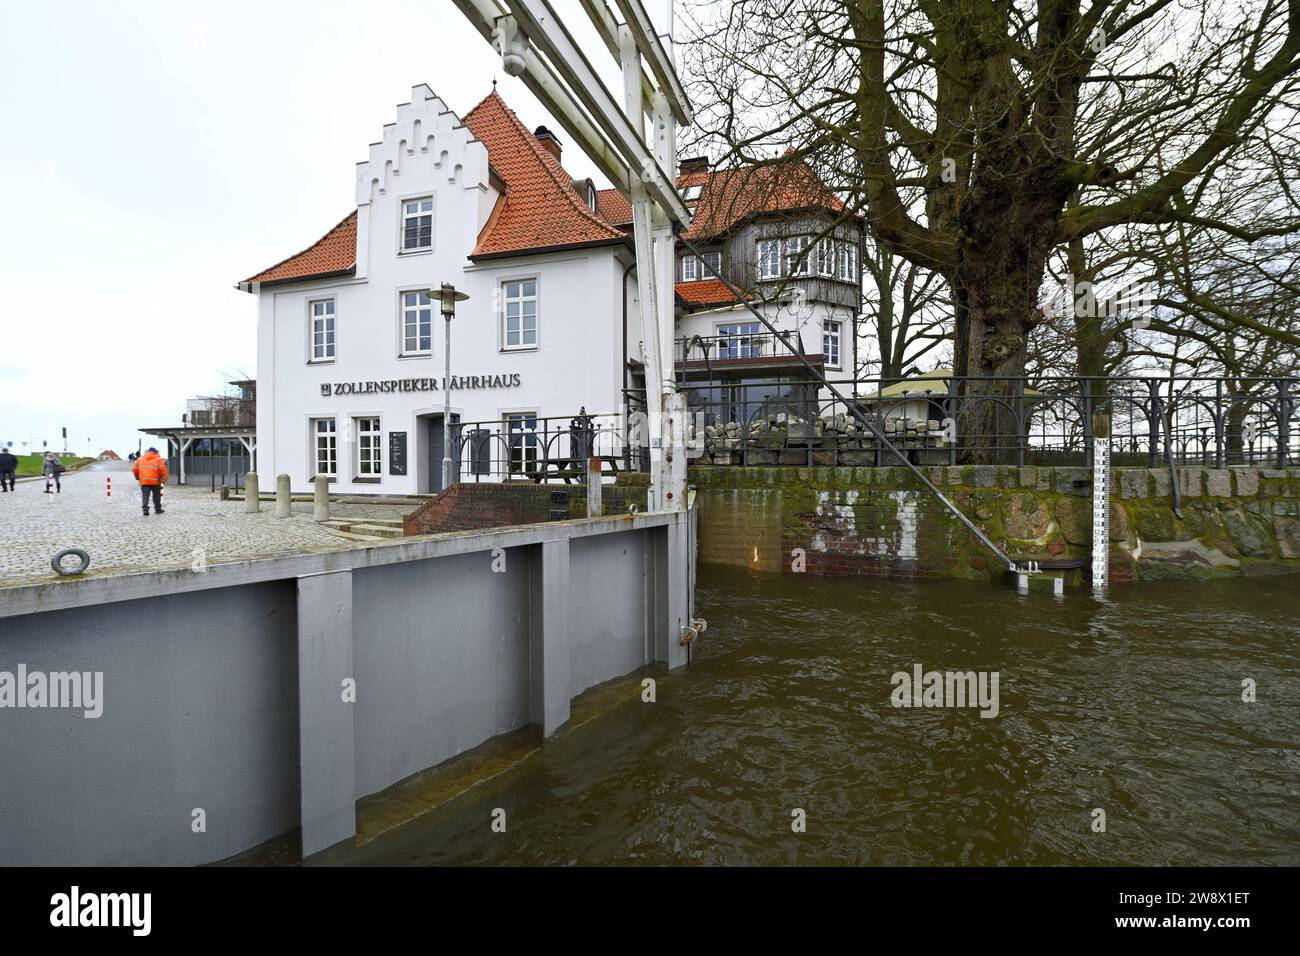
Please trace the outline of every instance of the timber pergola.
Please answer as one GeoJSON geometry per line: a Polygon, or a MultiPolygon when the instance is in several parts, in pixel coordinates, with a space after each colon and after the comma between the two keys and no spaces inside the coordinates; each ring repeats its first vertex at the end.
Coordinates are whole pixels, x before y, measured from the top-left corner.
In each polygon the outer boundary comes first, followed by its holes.
{"type": "Polygon", "coordinates": [[[222,439],[240,442],[249,458],[250,464],[249,470],[256,470],[256,425],[229,426],[212,425],[206,426],[162,427],[140,428],[141,432],[168,440],[177,450],[177,484],[186,484],[186,474],[185,463],[187,454],[195,441],[206,439],[222,439]]]}

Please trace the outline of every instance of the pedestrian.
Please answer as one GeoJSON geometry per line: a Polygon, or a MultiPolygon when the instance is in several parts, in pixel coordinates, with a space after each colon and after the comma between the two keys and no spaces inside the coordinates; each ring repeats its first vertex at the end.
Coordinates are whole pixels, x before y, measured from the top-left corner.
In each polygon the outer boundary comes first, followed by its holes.
{"type": "Polygon", "coordinates": [[[53,452],[47,452],[43,465],[43,473],[46,478],[46,486],[45,493],[51,493],[51,485],[53,485],[54,493],[61,493],[61,475],[66,468],[53,452]]]}
{"type": "Polygon", "coordinates": [[[7,492],[15,490],[15,475],[18,463],[18,459],[6,447],[0,450],[0,490],[7,492]]]}
{"type": "Polygon", "coordinates": [[[143,515],[149,516],[150,495],[152,497],[155,511],[159,516],[164,513],[161,500],[161,487],[168,477],[167,463],[158,453],[156,448],[150,447],[133,465],[133,474],[140,484],[142,495],[143,515]]]}

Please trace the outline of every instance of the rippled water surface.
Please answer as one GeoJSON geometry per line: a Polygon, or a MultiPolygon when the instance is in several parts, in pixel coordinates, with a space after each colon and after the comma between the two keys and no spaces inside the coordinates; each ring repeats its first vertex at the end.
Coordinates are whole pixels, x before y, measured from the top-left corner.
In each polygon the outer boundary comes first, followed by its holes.
{"type": "Polygon", "coordinates": [[[1300,864],[1300,680],[1300,578],[1125,585],[1100,599],[1076,590],[1062,599],[982,585],[817,578],[701,568],[696,610],[710,621],[688,670],[658,678],[658,702],[640,703],[638,682],[627,683],[627,702],[549,743],[540,754],[405,826],[331,861],[378,864],[1300,864]],[[927,669],[998,671],[1001,714],[985,720],[974,710],[893,708],[891,675],[920,663],[927,669]],[[499,806],[507,813],[507,833],[492,833],[489,815],[499,806]],[[791,832],[792,809],[807,811],[807,833],[791,832]],[[1244,678],[1257,684],[1258,703],[1241,702],[1244,678]],[[1106,812],[1106,833],[1091,832],[1094,807],[1106,812]]]}

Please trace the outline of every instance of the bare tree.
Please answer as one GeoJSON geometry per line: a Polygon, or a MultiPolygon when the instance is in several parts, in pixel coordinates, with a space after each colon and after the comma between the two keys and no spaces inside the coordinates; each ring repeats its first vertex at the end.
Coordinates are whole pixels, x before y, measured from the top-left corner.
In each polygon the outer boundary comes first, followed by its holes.
{"type": "MultiPolygon", "coordinates": [[[[735,163],[765,163],[777,149],[804,160],[844,201],[846,213],[865,215],[872,236],[894,253],[947,279],[954,307],[955,371],[980,378],[967,387],[976,396],[997,396],[1014,386],[996,379],[1024,374],[1031,331],[1042,322],[1041,285],[1053,250],[1122,228],[1188,225],[1223,233],[1249,245],[1298,231],[1294,205],[1282,202],[1248,224],[1212,213],[1224,181],[1240,177],[1278,192],[1295,176],[1295,157],[1278,137],[1293,120],[1300,58],[1300,0],[1245,0],[1241,5],[1208,7],[1162,0],[959,0],[734,0],[728,6],[700,2],[692,8],[686,51],[701,136],[735,163]]],[[[987,402],[988,414],[964,423],[974,446],[1010,427],[987,402]]]]}
{"type": "Polygon", "coordinates": [[[880,378],[904,378],[912,367],[927,358],[950,357],[951,327],[946,286],[938,274],[899,257],[883,244],[871,241],[864,257],[865,270],[870,279],[874,296],[867,295],[864,317],[873,328],[876,359],[859,361],[859,373],[865,371],[873,363],[880,378]]]}

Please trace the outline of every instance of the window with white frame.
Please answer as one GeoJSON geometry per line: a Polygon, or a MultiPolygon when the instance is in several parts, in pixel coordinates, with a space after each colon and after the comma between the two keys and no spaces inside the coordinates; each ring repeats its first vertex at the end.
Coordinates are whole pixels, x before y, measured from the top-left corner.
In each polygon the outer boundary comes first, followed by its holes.
{"type": "Polygon", "coordinates": [[[432,248],[433,197],[424,197],[404,201],[402,220],[402,252],[428,250],[432,248]]]}
{"type": "Polygon", "coordinates": [[[337,436],[334,418],[321,418],[312,420],[312,431],[314,446],[316,474],[331,477],[337,477],[337,436]]]}
{"type": "Polygon", "coordinates": [[[836,244],[834,240],[827,238],[818,242],[815,256],[818,276],[834,277],[836,264],[836,244]]]}
{"type": "Polygon", "coordinates": [[[358,477],[377,478],[381,476],[381,435],[379,418],[365,417],[355,419],[355,428],[357,436],[357,450],[356,473],[358,477]]]}
{"type": "Polygon", "coordinates": [[[404,292],[402,298],[402,355],[423,355],[431,354],[433,303],[426,291],[404,292]]]}
{"type": "Polygon", "coordinates": [[[759,275],[760,279],[771,279],[778,278],[781,273],[780,240],[776,239],[763,239],[758,242],[759,275]]]}
{"type": "Polygon", "coordinates": [[[536,348],[538,342],[537,311],[537,283],[535,279],[503,282],[504,325],[503,332],[503,348],[508,349],[536,348]]]}
{"type": "Polygon", "coordinates": [[[759,322],[726,324],[718,326],[718,359],[753,358],[762,354],[764,340],[760,334],[759,322]]]}
{"type": "Polygon", "coordinates": [[[311,361],[316,362],[329,361],[335,359],[335,303],[333,299],[314,301],[310,303],[311,325],[311,361]]]}
{"type": "Polygon", "coordinates": [[[699,261],[694,255],[687,255],[680,258],[680,281],[685,282],[691,282],[698,280],[698,269],[699,261]]]}
{"type": "Polygon", "coordinates": [[[809,239],[805,236],[789,237],[785,241],[785,272],[791,276],[805,276],[810,274],[810,256],[804,255],[809,246],[809,239]]]}
{"type": "Polygon", "coordinates": [[[719,279],[721,271],[721,252],[711,252],[703,254],[702,258],[701,275],[701,279],[708,280],[719,279]]]}
{"type": "Polygon", "coordinates": [[[694,202],[698,200],[702,192],[703,184],[699,183],[687,185],[683,188],[682,197],[685,202],[694,202]]]}
{"type": "Polygon", "coordinates": [[[843,281],[850,282],[858,282],[858,246],[852,242],[842,242],[839,247],[838,266],[838,278],[843,281]]]}
{"type": "Polygon", "coordinates": [[[537,425],[537,416],[535,412],[515,412],[504,414],[509,452],[509,468],[511,474],[525,474],[535,469],[538,456],[538,449],[536,433],[537,425]]]}
{"type": "Polygon", "coordinates": [[[824,364],[828,367],[841,368],[841,333],[842,323],[834,320],[823,320],[823,336],[822,349],[824,364]]]}

